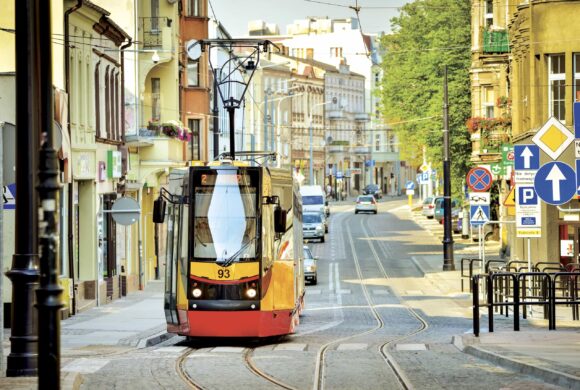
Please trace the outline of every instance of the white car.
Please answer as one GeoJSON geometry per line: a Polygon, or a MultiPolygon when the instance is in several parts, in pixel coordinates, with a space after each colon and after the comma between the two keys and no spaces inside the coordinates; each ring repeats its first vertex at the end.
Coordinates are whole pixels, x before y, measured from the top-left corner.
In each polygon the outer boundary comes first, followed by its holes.
{"type": "Polygon", "coordinates": [[[423,202],[422,209],[422,215],[426,216],[428,219],[432,219],[434,217],[435,213],[435,207],[438,199],[443,197],[439,197],[431,196],[426,198],[423,202]]]}
{"type": "Polygon", "coordinates": [[[378,210],[377,207],[377,203],[373,195],[359,195],[356,200],[355,213],[356,215],[360,212],[369,212],[377,214],[378,210]]]}
{"type": "Polygon", "coordinates": [[[318,258],[312,256],[312,254],[308,246],[303,246],[304,262],[304,271],[305,281],[308,281],[315,285],[317,284],[317,262],[318,258]]]}

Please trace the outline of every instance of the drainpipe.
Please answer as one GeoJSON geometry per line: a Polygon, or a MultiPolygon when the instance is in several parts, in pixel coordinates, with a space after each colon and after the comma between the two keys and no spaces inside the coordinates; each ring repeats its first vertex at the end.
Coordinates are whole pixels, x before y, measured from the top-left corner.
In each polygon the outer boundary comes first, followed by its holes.
{"type": "MultiPolygon", "coordinates": [[[[73,231],[73,207],[74,187],[71,177],[71,181],[68,185],[68,229],[68,249],[69,275],[71,278],[73,287],[72,292],[72,306],[71,314],[76,315],[76,299],[74,258],[73,231]]],[[[65,90],[67,94],[67,111],[69,118],[67,118],[69,139],[72,139],[70,125],[70,70],[69,59],[70,55],[69,30],[69,16],[83,6],[83,0],[78,0],[76,5],[64,12],[64,53],[65,59],[64,63],[65,69],[65,90]]],[[[70,157],[72,161],[72,155],[70,157]]]]}

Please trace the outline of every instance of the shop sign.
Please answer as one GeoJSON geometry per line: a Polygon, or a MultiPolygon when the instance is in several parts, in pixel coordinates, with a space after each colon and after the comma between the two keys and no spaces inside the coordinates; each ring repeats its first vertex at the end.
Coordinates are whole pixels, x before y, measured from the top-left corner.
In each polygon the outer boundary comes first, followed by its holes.
{"type": "Polygon", "coordinates": [[[107,153],[107,178],[120,178],[122,174],[122,160],[120,151],[116,151],[109,150],[107,153]]]}

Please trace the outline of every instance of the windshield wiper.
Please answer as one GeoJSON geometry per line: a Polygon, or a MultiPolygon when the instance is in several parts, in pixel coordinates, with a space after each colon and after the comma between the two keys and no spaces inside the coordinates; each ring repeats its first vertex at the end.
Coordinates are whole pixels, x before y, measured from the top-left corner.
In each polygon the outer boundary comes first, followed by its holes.
{"type": "Polygon", "coordinates": [[[221,266],[226,267],[232,264],[236,257],[244,250],[255,240],[258,238],[254,237],[247,242],[237,251],[231,256],[223,262],[222,262],[221,266]]]}

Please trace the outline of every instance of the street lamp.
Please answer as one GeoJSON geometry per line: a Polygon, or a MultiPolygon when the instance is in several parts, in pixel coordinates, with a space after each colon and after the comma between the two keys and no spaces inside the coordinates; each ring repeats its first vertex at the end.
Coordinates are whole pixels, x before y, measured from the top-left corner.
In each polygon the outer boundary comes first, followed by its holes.
{"type": "Polygon", "coordinates": [[[314,109],[318,106],[325,105],[337,102],[337,98],[333,96],[332,100],[316,104],[311,108],[309,115],[309,139],[310,143],[309,156],[309,175],[310,185],[314,185],[313,170],[313,131],[312,118],[314,109]]]}
{"type": "MultiPolygon", "coordinates": [[[[281,155],[282,144],[281,146],[281,127],[280,108],[282,101],[289,98],[293,97],[297,97],[302,95],[305,93],[294,94],[290,91],[295,88],[297,87],[293,87],[289,89],[289,94],[287,95],[277,99],[278,101],[276,114],[277,124],[277,134],[278,142],[277,148],[281,155]]],[[[281,159],[282,158],[278,159],[278,167],[282,166],[281,165],[281,159]]]]}

